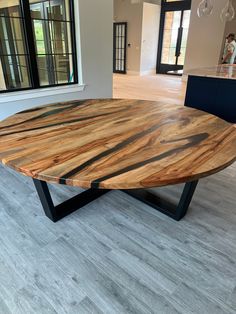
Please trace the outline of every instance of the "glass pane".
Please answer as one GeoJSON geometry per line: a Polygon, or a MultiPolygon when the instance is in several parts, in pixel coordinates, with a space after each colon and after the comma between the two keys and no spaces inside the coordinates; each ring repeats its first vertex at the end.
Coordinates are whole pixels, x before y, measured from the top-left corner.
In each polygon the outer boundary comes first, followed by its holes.
{"type": "Polygon", "coordinates": [[[0,16],[0,58],[1,62],[0,69],[0,90],[11,90],[23,88],[27,88],[31,86],[29,71],[29,65],[28,60],[27,51],[24,39],[23,30],[22,19],[17,17],[12,18],[8,16],[6,17],[0,16]]]}
{"type": "Polygon", "coordinates": [[[41,86],[49,85],[49,70],[47,60],[47,56],[43,55],[41,55],[37,57],[37,61],[39,73],[40,83],[41,86]]]}
{"type": "Polygon", "coordinates": [[[42,41],[37,40],[39,41],[36,41],[36,45],[37,53],[38,55],[43,54],[43,56],[46,52],[45,45],[45,43],[42,39],[42,41]]]}
{"type": "Polygon", "coordinates": [[[25,45],[23,40],[16,40],[12,42],[15,48],[15,51],[17,51],[17,54],[25,54],[26,52],[25,45]]]}
{"type": "Polygon", "coordinates": [[[46,52],[45,44],[46,42],[44,30],[45,28],[45,22],[41,20],[33,20],[33,24],[34,32],[35,42],[37,54],[45,54],[46,52]]]}
{"type": "Polygon", "coordinates": [[[50,25],[50,31],[51,45],[52,53],[57,54],[67,54],[72,52],[71,42],[71,38],[70,23],[54,21],[51,21],[49,25],[50,25]]]}
{"type": "Polygon", "coordinates": [[[15,89],[26,88],[30,87],[30,83],[28,67],[27,56],[9,56],[5,57],[2,57],[1,60],[2,60],[1,65],[3,74],[4,72],[5,84],[5,88],[10,90],[15,89]]]}
{"type": "Polygon", "coordinates": [[[48,18],[52,20],[56,20],[69,21],[70,19],[70,13],[69,0],[63,0],[65,1],[57,0],[50,0],[50,5],[48,18]]]}
{"type": "Polygon", "coordinates": [[[23,41],[21,40],[14,40],[9,43],[8,39],[1,39],[0,55],[4,56],[7,55],[20,55],[25,54],[25,46],[23,41]]]}
{"type": "MultiPolygon", "coordinates": [[[[44,8],[42,3],[37,3],[39,4],[31,4],[30,7],[31,13],[31,17],[35,19],[43,19],[44,17],[44,8]]],[[[30,1],[30,3],[34,3],[37,1],[30,1]]],[[[48,4],[49,7],[49,2],[46,2],[45,5],[48,4]]]]}
{"type": "Polygon", "coordinates": [[[25,45],[23,40],[22,23],[21,19],[17,18],[12,18],[14,19],[8,18],[0,17],[0,38],[2,45],[1,43],[0,50],[0,54],[4,55],[5,54],[26,54],[26,52],[25,45]]]}
{"type": "Polygon", "coordinates": [[[19,18],[10,18],[0,17],[0,30],[1,40],[10,40],[10,37],[13,37],[13,40],[23,40],[22,27],[22,20],[19,18]]]}
{"type": "Polygon", "coordinates": [[[185,10],[183,14],[183,25],[182,23],[183,28],[187,28],[188,30],[190,22],[190,18],[191,10],[185,10]]]}
{"type": "Polygon", "coordinates": [[[57,83],[61,84],[64,83],[70,83],[74,82],[73,64],[72,57],[71,55],[63,56],[57,56],[59,55],[55,56],[56,69],[57,83]]]}
{"type": "Polygon", "coordinates": [[[21,20],[17,18],[12,19],[0,17],[0,41],[1,39],[0,53],[1,55],[14,54],[26,54],[26,51],[25,44],[22,38],[21,20]]]}
{"type": "Polygon", "coordinates": [[[73,83],[74,81],[73,62],[72,55],[56,55],[46,56],[41,55],[37,57],[38,69],[39,67],[40,84],[41,86],[68,83],[73,83]],[[55,71],[49,71],[53,69],[55,71]]]}
{"type": "Polygon", "coordinates": [[[35,42],[36,46],[37,54],[65,54],[72,53],[71,33],[70,22],[49,21],[51,22],[40,20],[33,20],[34,32],[35,42]],[[50,39],[50,41],[47,40],[50,39]]]}
{"type": "Polygon", "coordinates": [[[180,55],[178,59],[178,65],[184,65],[186,50],[188,35],[190,20],[190,15],[191,11],[189,10],[185,10],[183,14],[183,29],[182,40],[181,44],[180,55]]]}
{"type": "Polygon", "coordinates": [[[20,5],[20,1],[18,0],[10,0],[12,1],[6,0],[0,0],[0,16],[4,16],[17,17],[21,16],[20,5]]]}
{"type": "Polygon", "coordinates": [[[171,11],[165,13],[165,22],[164,27],[163,44],[161,62],[161,63],[166,64],[176,64],[175,51],[177,43],[178,34],[178,30],[180,26],[181,18],[181,11],[171,11]]]}

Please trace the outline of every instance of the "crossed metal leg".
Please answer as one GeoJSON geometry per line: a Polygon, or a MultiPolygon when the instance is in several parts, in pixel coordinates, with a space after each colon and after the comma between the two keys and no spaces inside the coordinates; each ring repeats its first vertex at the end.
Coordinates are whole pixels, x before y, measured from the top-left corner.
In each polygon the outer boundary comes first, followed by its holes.
{"type": "Polygon", "coordinates": [[[198,181],[194,181],[192,182],[186,183],[178,204],[176,205],[175,205],[170,202],[159,197],[144,189],[132,190],[124,190],[122,191],[133,197],[139,200],[161,212],[177,221],[181,220],[186,214],[189,207],[198,183],[198,181]]]}
{"type": "Polygon", "coordinates": [[[82,207],[93,201],[108,192],[110,190],[94,189],[89,189],[75,196],[56,206],[55,207],[49,191],[48,186],[46,182],[35,179],[33,179],[35,186],[46,216],[54,222],[56,222],[61,219],[82,207]]]}
{"type": "MultiPolygon", "coordinates": [[[[46,182],[35,179],[33,179],[35,186],[46,216],[54,222],[56,222],[61,219],[98,198],[106,193],[111,190],[97,189],[89,189],[75,196],[56,206],[54,204],[49,191],[48,186],[46,182]]],[[[120,190],[154,208],[177,221],[181,220],[186,214],[197,186],[198,181],[194,181],[192,182],[186,183],[182,194],[179,202],[177,206],[167,201],[162,199],[148,191],[144,189],[128,190],[120,190]]]]}

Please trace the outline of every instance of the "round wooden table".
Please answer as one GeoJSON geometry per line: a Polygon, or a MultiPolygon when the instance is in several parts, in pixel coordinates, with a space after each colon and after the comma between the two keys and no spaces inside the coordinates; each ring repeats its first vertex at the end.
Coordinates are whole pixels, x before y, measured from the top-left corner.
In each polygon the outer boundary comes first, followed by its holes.
{"type": "Polygon", "coordinates": [[[0,158],[2,163],[33,179],[46,214],[51,220],[56,221],[112,189],[119,189],[145,202],[175,219],[180,220],[186,213],[199,179],[215,173],[227,167],[236,160],[236,127],[214,116],[198,110],[175,105],[169,105],[159,102],[138,100],[104,99],[102,100],[89,100],[61,103],[35,108],[15,114],[0,123],[0,158]],[[46,182],[71,185],[88,189],[77,196],[59,205],[54,206],[46,182]],[[175,206],[158,199],[145,190],[148,188],[157,187],[186,182],[179,204],[175,206]]]}

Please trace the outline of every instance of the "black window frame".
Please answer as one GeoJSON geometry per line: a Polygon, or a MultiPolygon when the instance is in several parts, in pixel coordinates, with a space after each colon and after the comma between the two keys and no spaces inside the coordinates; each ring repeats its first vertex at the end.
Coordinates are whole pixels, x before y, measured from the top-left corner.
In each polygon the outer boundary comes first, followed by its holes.
{"type": "MultiPolygon", "coordinates": [[[[25,91],[41,89],[45,89],[55,87],[68,86],[75,85],[79,83],[78,72],[77,54],[76,43],[76,36],[75,19],[74,0],[69,0],[70,29],[71,37],[71,45],[72,51],[71,51],[73,71],[73,82],[61,83],[56,84],[40,85],[39,73],[38,69],[37,60],[37,56],[32,23],[33,19],[31,16],[29,0],[19,0],[19,3],[21,14],[22,25],[24,38],[26,49],[27,54],[29,55],[28,62],[29,79],[30,79],[31,86],[22,88],[14,88],[10,89],[0,90],[0,94],[3,94],[15,92],[25,91]]],[[[50,21],[58,21],[60,20],[54,19],[50,19],[50,21]]],[[[9,16],[8,19],[15,18],[9,16]]],[[[0,54],[0,58],[5,56],[1,55],[0,54]]],[[[37,3],[43,2],[39,0],[37,3]]]]}
{"type": "MultiPolygon", "coordinates": [[[[162,0],[161,11],[160,21],[159,30],[160,28],[158,43],[157,59],[156,68],[156,74],[174,75],[167,72],[165,64],[162,64],[161,61],[163,44],[164,32],[163,33],[165,22],[165,13],[168,11],[178,11],[187,10],[191,9],[192,1],[193,0],[187,0],[175,1],[167,2],[166,0],[162,0]]],[[[174,68],[173,66],[173,70],[177,70],[182,68],[182,66],[177,66],[174,68]]],[[[182,74],[174,74],[177,75],[182,76],[182,74]]],[[[179,41],[178,46],[180,43],[179,41]]]]}

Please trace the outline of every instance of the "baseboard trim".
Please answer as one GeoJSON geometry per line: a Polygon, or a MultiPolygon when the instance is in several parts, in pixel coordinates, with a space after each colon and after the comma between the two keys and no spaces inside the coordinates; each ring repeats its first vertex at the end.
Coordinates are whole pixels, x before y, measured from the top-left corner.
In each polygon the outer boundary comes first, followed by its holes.
{"type": "Polygon", "coordinates": [[[150,75],[156,75],[156,69],[150,69],[152,70],[141,71],[140,74],[141,76],[150,75]]]}
{"type": "Polygon", "coordinates": [[[153,70],[141,71],[127,71],[128,76],[129,75],[138,76],[153,75],[156,75],[156,71],[154,68],[153,70]]]}

